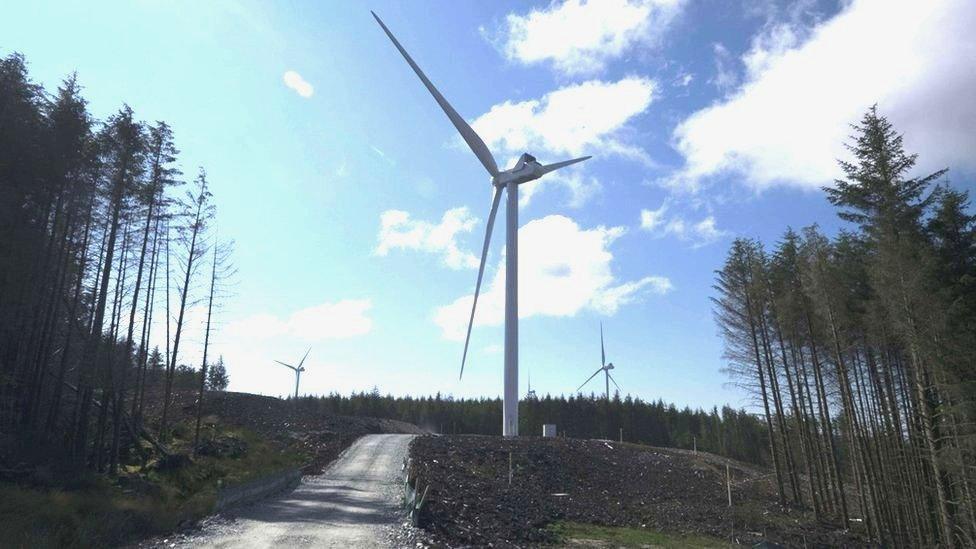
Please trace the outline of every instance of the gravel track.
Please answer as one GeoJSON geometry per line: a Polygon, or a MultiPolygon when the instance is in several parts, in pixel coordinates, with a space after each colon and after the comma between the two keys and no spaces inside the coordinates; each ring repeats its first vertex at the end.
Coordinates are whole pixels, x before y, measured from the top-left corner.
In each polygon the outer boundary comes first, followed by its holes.
{"type": "Polygon", "coordinates": [[[322,475],[304,477],[301,485],[293,491],[206,521],[198,532],[163,541],[158,547],[266,548],[303,547],[341,547],[346,549],[389,546],[391,530],[405,519],[400,506],[402,476],[401,467],[413,435],[389,434],[374,434],[361,437],[340,456],[322,475]]]}

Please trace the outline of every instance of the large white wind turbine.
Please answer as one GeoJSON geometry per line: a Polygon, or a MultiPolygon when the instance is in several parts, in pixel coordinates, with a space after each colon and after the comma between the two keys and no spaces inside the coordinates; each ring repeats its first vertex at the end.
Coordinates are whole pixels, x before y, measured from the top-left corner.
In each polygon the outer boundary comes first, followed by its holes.
{"type": "Polygon", "coordinates": [[[500,170],[486,144],[438,91],[378,16],[371,12],[381,27],[434,98],[478,159],[489,173],[495,190],[487,222],[486,232],[462,359],[461,372],[462,377],[478,297],[494,222],[503,189],[507,191],[506,216],[506,268],[504,366],[503,436],[518,436],[518,336],[517,289],[517,246],[518,212],[517,185],[537,179],[550,172],[590,158],[589,156],[545,165],[541,164],[529,153],[522,154],[515,166],[507,170],[500,170]]]}
{"type": "Polygon", "coordinates": [[[296,377],[295,394],[295,398],[298,399],[299,389],[299,385],[301,373],[305,371],[303,364],[307,357],[310,352],[310,348],[309,348],[299,363],[297,367],[277,360],[274,361],[291,369],[295,372],[296,377]]]}
{"type": "Polygon", "coordinates": [[[610,370],[614,369],[614,364],[606,362],[604,343],[602,321],[601,323],[601,362],[602,366],[598,369],[582,384],[577,388],[576,392],[578,392],[591,380],[602,371],[605,373],[606,393],[607,402],[610,398],[609,387],[611,380],[620,392],[620,387],[610,374],[610,370]]]}

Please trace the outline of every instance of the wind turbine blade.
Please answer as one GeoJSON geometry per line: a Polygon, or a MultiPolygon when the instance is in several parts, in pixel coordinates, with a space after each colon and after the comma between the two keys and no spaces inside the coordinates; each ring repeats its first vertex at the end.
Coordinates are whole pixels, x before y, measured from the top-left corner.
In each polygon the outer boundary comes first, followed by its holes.
{"type": "Polygon", "coordinates": [[[310,353],[311,347],[309,347],[309,348],[303,357],[298,366],[299,369],[301,369],[303,365],[304,362],[309,354],[310,353]]]}
{"type": "Polygon", "coordinates": [[[602,366],[601,368],[597,370],[582,384],[577,388],[576,392],[577,392],[591,380],[603,370],[602,366]]]}
{"type": "Polygon", "coordinates": [[[493,176],[497,175],[499,171],[496,162],[486,144],[440,93],[406,51],[392,33],[377,15],[370,11],[379,24],[443,110],[468,145],[489,173],[493,176]]]}
{"type": "Polygon", "coordinates": [[[471,314],[467,331],[459,379],[463,376],[463,372],[475,313],[476,306],[480,291],[491,236],[494,222],[499,205],[502,192],[502,187],[496,187],[487,223],[485,237],[473,301],[471,314]]]}
{"type": "Polygon", "coordinates": [[[622,390],[617,383],[613,377],[609,373],[607,374],[609,378],[620,392],[622,392],[622,390]]]}
{"type": "Polygon", "coordinates": [[[273,361],[277,363],[297,371],[297,369],[293,366],[277,360],[273,361]]]}
{"type": "Polygon", "coordinates": [[[592,157],[590,156],[586,156],[578,158],[564,161],[542,166],[542,173],[543,175],[567,166],[584,161],[592,157]]]}
{"type": "Polygon", "coordinates": [[[604,345],[603,328],[602,323],[602,321],[600,325],[601,331],[601,364],[602,366],[606,366],[605,352],[604,345]]]}

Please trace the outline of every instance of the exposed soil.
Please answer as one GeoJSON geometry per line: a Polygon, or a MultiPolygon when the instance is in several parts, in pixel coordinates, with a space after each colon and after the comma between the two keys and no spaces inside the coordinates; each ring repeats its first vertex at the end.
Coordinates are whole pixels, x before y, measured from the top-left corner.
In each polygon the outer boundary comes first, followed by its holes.
{"type": "Polygon", "coordinates": [[[809,511],[779,506],[771,472],[711,454],[595,440],[490,437],[466,435],[417,437],[412,444],[410,475],[420,490],[429,489],[420,524],[445,545],[510,547],[540,545],[556,541],[544,526],[558,520],[603,525],[653,529],[676,534],[698,534],[750,545],[764,540],[789,546],[827,547],[868,545],[864,537],[835,525],[817,523],[809,511]],[[728,507],[725,465],[731,469],[733,508],[728,507]],[[509,458],[513,475],[509,484],[509,458]]]}

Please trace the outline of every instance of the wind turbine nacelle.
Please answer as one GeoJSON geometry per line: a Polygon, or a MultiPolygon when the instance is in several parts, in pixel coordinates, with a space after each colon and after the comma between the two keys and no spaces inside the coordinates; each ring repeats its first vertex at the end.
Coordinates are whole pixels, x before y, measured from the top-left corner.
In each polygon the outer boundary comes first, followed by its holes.
{"type": "Polygon", "coordinates": [[[528,153],[523,153],[520,157],[514,169],[517,169],[526,165],[534,163],[535,164],[539,164],[536,158],[528,153]]]}
{"type": "Polygon", "coordinates": [[[544,174],[543,165],[538,162],[535,157],[527,153],[523,153],[514,167],[499,173],[493,179],[493,184],[500,187],[504,187],[510,182],[514,182],[520,184],[538,179],[544,174]]]}
{"type": "Polygon", "coordinates": [[[611,363],[610,363],[606,365],[606,369],[609,370],[610,370],[614,369],[614,365],[611,363]]]}

